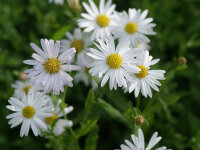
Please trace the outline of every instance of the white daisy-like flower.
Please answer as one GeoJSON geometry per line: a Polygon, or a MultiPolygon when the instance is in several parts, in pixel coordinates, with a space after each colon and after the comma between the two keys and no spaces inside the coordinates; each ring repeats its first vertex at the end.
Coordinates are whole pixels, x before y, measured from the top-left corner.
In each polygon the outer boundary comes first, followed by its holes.
{"type": "Polygon", "coordinates": [[[10,110],[15,112],[7,116],[8,117],[6,118],[11,120],[7,123],[11,125],[11,128],[15,127],[22,123],[20,134],[21,137],[25,135],[26,137],[29,133],[29,131],[31,128],[35,136],[38,136],[40,133],[40,129],[46,130],[48,128],[47,127],[43,120],[45,117],[49,117],[52,115],[53,107],[52,105],[46,105],[49,103],[50,97],[39,92],[36,93],[32,91],[30,91],[27,96],[25,93],[24,93],[21,100],[20,100],[16,98],[12,97],[7,101],[11,104],[6,107],[10,110]]]}
{"type": "MultiPolygon", "coordinates": [[[[62,116],[63,118],[63,113],[61,109],[60,110],[60,105],[62,101],[63,100],[59,99],[57,104],[55,106],[51,100],[50,104],[52,104],[56,107],[54,107],[54,111],[52,113],[53,115],[49,117],[47,117],[46,116],[45,121],[48,126],[49,129],[50,127],[50,126],[53,121],[57,119],[56,123],[53,130],[54,134],[58,135],[62,135],[60,134],[64,133],[65,129],[65,127],[70,127],[74,124],[73,123],[71,120],[61,119],[62,116]]],[[[69,107],[65,107],[64,110],[65,115],[66,115],[72,111],[73,109],[73,107],[71,106],[67,106],[69,107]]]]}
{"type": "Polygon", "coordinates": [[[75,75],[74,80],[77,83],[82,82],[87,86],[89,86],[89,83],[91,83],[91,85],[93,89],[97,89],[98,85],[94,79],[92,78],[90,82],[90,79],[89,75],[88,73],[89,69],[88,67],[91,62],[91,58],[88,58],[90,57],[84,54],[80,55],[78,55],[77,65],[83,68],[75,75]]]}
{"type": "Polygon", "coordinates": [[[111,35],[111,26],[115,25],[114,24],[113,19],[113,15],[112,17],[115,7],[115,5],[112,5],[112,0],[108,0],[106,4],[105,1],[106,0],[100,0],[100,4],[99,9],[97,7],[93,1],[94,0],[89,0],[90,6],[83,2],[83,5],[87,13],[81,13],[81,16],[84,18],[78,20],[79,26],[81,28],[85,28],[84,32],[92,32],[91,39],[92,40],[100,38],[103,39],[111,35]]]}
{"type": "Polygon", "coordinates": [[[88,66],[92,68],[88,71],[94,76],[99,75],[100,79],[104,74],[103,80],[102,78],[101,86],[104,86],[105,84],[108,80],[110,78],[109,84],[110,88],[110,90],[115,89],[117,89],[117,85],[120,87],[127,87],[127,84],[126,79],[131,82],[132,81],[133,82],[132,78],[131,77],[128,72],[135,73],[139,73],[140,70],[141,69],[134,65],[135,61],[134,59],[135,55],[130,49],[129,45],[129,41],[124,40],[120,40],[116,48],[115,47],[114,39],[110,36],[108,39],[102,40],[98,40],[99,44],[95,43],[94,43],[97,47],[99,50],[93,48],[89,49],[91,50],[91,52],[87,54],[94,59],[94,60],[95,61],[88,66]]]}
{"type": "Polygon", "coordinates": [[[70,62],[72,57],[75,53],[76,52],[75,48],[71,48],[67,50],[62,53],[58,53],[60,52],[60,41],[56,41],[55,45],[53,40],[41,39],[41,43],[43,50],[41,50],[38,46],[33,43],[30,44],[32,48],[37,52],[33,53],[32,56],[35,60],[25,60],[24,63],[26,64],[33,65],[33,68],[31,69],[26,70],[25,73],[28,73],[27,78],[34,77],[35,77],[34,82],[34,83],[38,84],[41,83],[44,88],[44,94],[49,93],[52,89],[54,94],[58,95],[59,93],[64,91],[64,85],[67,85],[66,84],[71,87],[73,86],[72,82],[73,78],[67,73],[65,72],[69,72],[73,70],[77,70],[82,69],[78,66],[68,64],[70,62]]]}
{"type": "MultiPolygon", "coordinates": [[[[158,59],[151,60],[154,58],[151,56],[149,56],[149,52],[145,50],[144,57],[138,61],[137,65],[141,70],[139,73],[133,74],[132,75],[134,82],[130,82],[129,85],[125,91],[133,92],[131,91],[135,90],[135,97],[137,97],[138,96],[140,91],[141,91],[142,95],[146,97],[148,97],[146,96],[152,97],[152,95],[151,88],[152,88],[157,91],[159,91],[159,90],[157,86],[161,86],[161,83],[157,80],[165,80],[164,73],[165,75],[165,71],[163,70],[150,70],[150,66],[155,64],[160,60],[158,59]]],[[[141,58],[140,56],[139,58],[141,58]]]]}
{"type": "Polygon", "coordinates": [[[138,42],[141,43],[146,42],[144,43],[148,43],[150,40],[145,36],[148,35],[152,35],[157,34],[153,31],[153,27],[157,26],[155,25],[157,24],[151,23],[153,20],[153,18],[146,18],[147,14],[148,14],[148,10],[146,10],[141,13],[141,10],[131,9],[129,9],[127,14],[125,11],[121,13],[115,13],[115,17],[116,24],[113,28],[113,32],[116,38],[120,38],[121,39],[126,38],[131,41],[131,44],[135,47],[136,47],[138,42]]]}
{"type": "Polygon", "coordinates": [[[57,5],[63,5],[64,4],[64,0],[49,0],[49,3],[53,3],[53,2],[57,5]]]}
{"type": "MultiPolygon", "coordinates": [[[[121,147],[121,150],[151,150],[162,138],[159,136],[158,138],[158,133],[156,132],[155,131],[151,138],[146,148],[145,144],[144,135],[141,129],[139,127],[138,132],[138,137],[133,134],[131,135],[132,141],[131,143],[129,140],[125,140],[126,145],[124,144],[123,144],[119,147],[121,147]]],[[[166,150],[168,149],[164,146],[160,147],[155,149],[156,150],[166,150]]]]}
{"type": "Polygon", "coordinates": [[[74,31],[73,36],[71,33],[67,32],[66,33],[66,37],[69,39],[65,40],[66,39],[62,40],[61,41],[61,51],[63,51],[70,48],[75,48],[75,49],[77,53],[77,54],[86,53],[88,51],[89,47],[92,43],[91,38],[90,40],[90,35],[89,33],[85,33],[81,32],[82,31],[78,28],[74,29],[74,31]]]}
{"type": "Polygon", "coordinates": [[[29,79],[24,80],[26,81],[20,81],[18,80],[14,82],[16,83],[12,84],[12,86],[14,89],[14,93],[13,97],[17,98],[21,98],[25,91],[26,96],[30,90],[30,89],[34,92],[38,92],[43,90],[43,87],[42,86],[38,84],[34,84],[33,81],[33,79],[31,78],[29,79]]]}

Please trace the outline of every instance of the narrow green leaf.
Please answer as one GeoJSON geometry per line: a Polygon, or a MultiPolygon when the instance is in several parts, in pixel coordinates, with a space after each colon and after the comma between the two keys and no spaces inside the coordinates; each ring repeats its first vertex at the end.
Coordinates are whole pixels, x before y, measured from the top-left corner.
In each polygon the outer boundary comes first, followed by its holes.
{"type": "Polygon", "coordinates": [[[126,125],[127,125],[128,121],[120,111],[119,111],[111,105],[105,101],[99,98],[97,104],[103,108],[108,114],[109,115],[111,115],[109,116],[116,120],[126,125]]]}
{"type": "Polygon", "coordinates": [[[84,149],[85,150],[96,150],[97,145],[97,141],[99,137],[98,134],[99,129],[98,126],[95,126],[91,131],[87,137],[85,142],[84,149]]]}

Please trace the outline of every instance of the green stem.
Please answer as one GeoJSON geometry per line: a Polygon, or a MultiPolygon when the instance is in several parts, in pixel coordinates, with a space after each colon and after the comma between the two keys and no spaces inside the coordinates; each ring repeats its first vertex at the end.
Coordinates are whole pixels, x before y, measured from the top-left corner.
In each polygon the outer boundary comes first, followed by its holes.
{"type": "Polygon", "coordinates": [[[139,110],[140,100],[140,94],[139,94],[136,100],[136,106],[139,110]]]}

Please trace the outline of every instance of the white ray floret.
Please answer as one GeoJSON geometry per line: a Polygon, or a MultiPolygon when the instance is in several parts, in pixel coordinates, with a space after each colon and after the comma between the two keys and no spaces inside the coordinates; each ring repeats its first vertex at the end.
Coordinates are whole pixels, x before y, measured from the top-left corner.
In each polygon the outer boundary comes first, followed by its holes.
{"type": "Polygon", "coordinates": [[[104,86],[107,81],[109,80],[110,91],[112,88],[117,89],[117,86],[122,87],[122,86],[127,87],[127,84],[126,79],[131,82],[132,81],[133,82],[132,78],[131,77],[128,72],[134,73],[138,73],[141,69],[134,65],[135,61],[134,59],[135,55],[130,49],[129,44],[129,42],[125,40],[120,40],[116,48],[115,47],[114,39],[110,36],[111,37],[104,39],[106,40],[98,40],[99,45],[98,43],[93,43],[97,46],[98,50],[93,48],[89,49],[91,50],[91,52],[87,54],[94,59],[93,63],[92,63],[88,66],[92,68],[88,71],[93,75],[91,76],[96,76],[97,74],[100,78],[103,76],[101,83],[101,86],[104,86]]]}
{"type": "Polygon", "coordinates": [[[97,7],[93,1],[94,0],[89,0],[90,6],[87,4],[83,2],[83,5],[87,13],[83,13],[80,15],[84,18],[78,20],[79,26],[81,28],[85,28],[84,32],[92,32],[91,39],[92,40],[100,38],[104,39],[105,38],[111,35],[111,26],[115,25],[114,24],[113,19],[113,14],[115,7],[116,6],[112,4],[112,0],[108,0],[105,4],[105,0],[100,0],[99,9],[97,7]]]}
{"type": "Polygon", "coordinates": [[[129,8],[128,13],[124,11],[125,12],[119,13],[115,13],[115,17],[113,17],[117,20],[115,20],[116,24],[113,28],[113,32],[116,38],[126,38],[131,41],[131,44],[135,47],[136,47],[138,42],[140,43],[144,42],[147,43],[150,41],[148,37],[145,35],[152,35],[157,34],[153,31],[153,27],[157,26],[155,25],[157,24],[151,23],[153,20],[153,18],[146,18],[147,14],[148,14],[148,10],[146,10],[142,12],[141,12],[140,8],[139,10],[129,8]]]}
{"type": "MultiPolygon", "coordinates": [[[[128,141],[130,140],[125,140],[126,145],[124,144],[123,144],[119,147],[121,147],[121,150],[151,150],[161,139],[160,135],[158,138],[158,133],[156,132],[155,131],[151,138],[147,146],[145,146],[144,134],[143,133],[141,129],[139,127],[138,133],[138,137],[133,134],[131,136],[132,142],[128,141]]],[[[168,149],[164,146],[160,147],[155,149],[156,150],[166,150],[168,149]]]]}
{"type": "Polygon", "coordinates": [[[30,91],[27,96],[25,93],[24,93],[22,97],[22,100],[17,99],[17,98],[12,97],[7,101],[11,104],[6,107],[10,110],[15,112],[7,116],[8,117],[6,118],[11,120],[7,123],[11,125],[11,128],[15,127],[22,123],[20,134],[21,137],[25,135],[26,137],[29,133],[29,131],[31,128],[35,136],[38,136],[40,133],[40,129],[46,130],[48,128],[47,127],[43,120],[45,117],[49,117],[53,114],[51,113],[53,110],[53,105],[46,105],[49,103],[50,99],[50,97],[39,92],[36,93],[30,90],[30,91]]]}
{"type": "Polygon", "coordinates": [[[142,70],[138,73],[134,74],[132,74],[132,79],[133,77],[134,82],[130,82],[128,87],[127,87],[125,91],[127,91],[132,92],[134,89],[135,97],[137,97],[138,96],[140,91],[141,91],[142,95],[146,97],[148,97],[146,96],[152,97],[152,94],[151,89],[152,87],[155,91],[159,91],[158,87],[156,86],[161,86],[161,83],[157,80],[165,80],[164,73],[165,75],[165,71],[163,70],[152,70],[151,71],[150,66],[155,64],[160,60],[158,59],[151,60],[154,58],[151,56],[149,56],[149,52],[147,51],[145,51],[143,59],[142,57],[138,57],[139,61],[135,64],[142,70]]]}
{"type": "MultiPolygon", "coordinates": [[[[71,120],[62,119],[63,115],[63,113],[60,107],[61,107],[60,105],[62,101],[63,100],[59,99],[57,104],[56,104],[52,101],[51,100],[50,104],[54,105],[54,111],[53,111],[51,116],[49,117],[47,117],[46,116],[45,121],[49,129],[52,122],[53,123],[54,120],[56,120],[55,127],[54,125],[53,131],[55,135],[60,135],[65,132],[65,127],[72,127],[73,123],[71,120]]],[[[72,111],[73,109],[73,107],[71,106],[67,106],[69,107],[65,107],[64,110],[65,115],[66,115],[72,111]]]]}
{"type": "Polygon", "coordinates": [[[53,2],[57,5],[63,5],[64,4],[64,0],[49,0],[49,3],[53,3],[53,2]]]}
{"type": "Polygon", "coordinates": [[[89,68],[88,67],[91,62],[91,58],[88,56],[84,54],[81,55],[78,55],[77,65],[81,67],[82,67],[82,69],[78,71],[79,72],[75,75],[74,80],[77,83],[82,82],[86,85],[84,86],[89,86],[90,83],[93,89],[97,89],[98,85],[96,81],[92,78],[91,80],[88,72],[89,70],[89,68]]]}
{"type": "Polygon", "coordinates": [[[32,54],[32,58],[34,58],[34,60],[25,60],[24,63],[33,66],[33,68],[31,69],[26,70],[25,73],[28,73],[27,78],[34,77],[35,77],[34,82],[37,84],[41,83],[44,88],[44,94],[49,93],[52,89],[54,94],[58,95],[59,93],[64,91],[64,85],[67,85],[66,84],[71,87],[73,86],[72,82],[73,78],[67,73],[73,70],[79,70],[80,68],[79,66],[71,65],[68,63],[70,62],[72,57],[75,53],[76,52],[75,48],[71,48],[67,50],[62,53],[60,53],[60,41],[56,41],[55,45],[53,40],[41,39],[41,43],[43,50],[41,50],[38,46],[33,43],[30,44],[33,49],[37,52],[32,54]]]}
{"type": "Polygon", "coordinates": [[[13,97],[21,99],[22,96],[25,91],[25,94],[29,94],[27,93],[31,90],[34,92],[38,92],[43,90],[43,87],[39,84],[35,84],[33,83],[33,79],[31,78],[29,79],[24,80],[26,81],[22,81],[18,80],[14,82],[16,83],[12,84],[12,86],[14,89],[14,93],[13,97]]]}
{"type": "Polygon", "coordinates": [[[63,51],[70,48],[75,48],[75,49],[77,53],[77,54],[86,53],[88,51],[89,47],[92,43],[90,36],[90,34],[89,33],[85,33],[83,32],[78,28],[74,29],[74,31],[73,36],[71,33],[67,32],[66,31],[66,35],[67,39],[65,39],[61,40],[61,51],[63,51]]]}

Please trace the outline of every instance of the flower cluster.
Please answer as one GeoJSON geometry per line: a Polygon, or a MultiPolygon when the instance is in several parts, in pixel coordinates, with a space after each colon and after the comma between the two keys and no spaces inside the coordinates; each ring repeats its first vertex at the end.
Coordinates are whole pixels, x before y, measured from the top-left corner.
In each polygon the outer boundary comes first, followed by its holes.
{"type": "MultiPolygon", "coordinates": [[[[150,45],[150,41],[147,36],[156,34],[153,29],[156,25],[152,22],[153,18],[147,18],[148,10],[142,11],[131,8],[127,11],[117,12],[114,5],[111,0],[101,0],[98,8],[93,0],[89,0],[89,5],[83,1],[83,6],[87,12],[81,14],[82,18],[78,19],[79,28],[75,28],[73,34],[66,31],[66,37],[58,41],[43,39],[40,42],[42,48],[33,43],[29,44],[35,52],[31,55],[33,59],[29,60],[24,60],[24,63],[32,66],[32,68],[25,71],[26,75],[26,80],[17,81],[13,84],[14,94],[9,100],[10,105],[7,106],[8,109],[15,112],[7,116],[12,128],[22,123],[20,136],[27,136],[31,128],[35,136],[39,135],[41,130],[46,131],[51,131],[56,135],[60,135],[65,132],[65,127],[72,127],[73,123],[71,120],[67,120],[66,115],[73,110],[72,105],[64,108],[61,106],[65,99],[61,99],[59,94],[65,91],[65,86],[72,87],[73,77],[70,71],[78,71],[74,77],[75,83],[83,82],[87,86],[91,85],[94,90],[99,86],[103,87],[108,81],[110,90],[115,89],[119,87],[123,88],[125,92],[134,92],[135,98],[141,93],[145,97],[152,97],[152,89],[159,91],[158,86],[162,86],[159,80],[164,80],[165,70],[152,70],[151,66],[157,63],[160,59],[154,59],[149,53],[150,45]],[[53,101],[52,95],[58,98],[53,101]],[[82,32],[81,28],[85,29],[82,32]],[[73,66],[73,63],[78,64],[73,66]]],[[[133,144],[127,140],[125,141],[128,146],[121,144],[121,150],[144,150],[145,146],[143,134],[140,128],[138,132],[139,137],[132,135],[133,144]]],[[[160,141],[161,137],[157,137],[157,133],[154,133],[146,149],[149,150],[160,141]]],[[[58,4],[63,4],[63,0],[57,1],[53,1],[58,4]]],[[[161,147],[156,150],[163,150],[167,147],[161,147]]]]}

